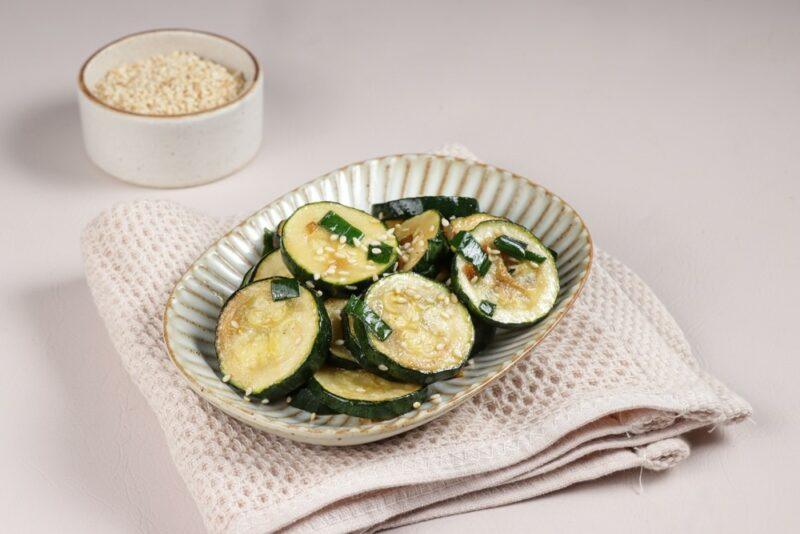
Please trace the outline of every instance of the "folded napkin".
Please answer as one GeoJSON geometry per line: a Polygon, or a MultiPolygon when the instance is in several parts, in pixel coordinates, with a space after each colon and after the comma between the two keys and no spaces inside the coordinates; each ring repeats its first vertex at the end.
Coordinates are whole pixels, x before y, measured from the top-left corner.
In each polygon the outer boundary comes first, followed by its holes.
{"type": "Polygon", "coordinates": [[[118,206],[100,216],[85,229],[82,241],[88,284],[123,364],[159,418],[174,460],[211,532],[260,533],[282,529],[298,532],[371,531],[522,500],[627,468],[662,470],[675,465],[690,453],[682,434],[699,427],[741,421],[752,412],[748,404],[699,367],[678,325],[643,281],[621,263],[598,249],[589,280],[574,307],[542,343],[498,382],[450,413],[422,427],[381,442],[345,448],[305,445],[260,432],[222,413],[193,393],[167,356],[162,336],[162,314],[172,287],[196,257],[235,224],[235,220],[218,220],[167,201],[141,201],[118,206]]]}

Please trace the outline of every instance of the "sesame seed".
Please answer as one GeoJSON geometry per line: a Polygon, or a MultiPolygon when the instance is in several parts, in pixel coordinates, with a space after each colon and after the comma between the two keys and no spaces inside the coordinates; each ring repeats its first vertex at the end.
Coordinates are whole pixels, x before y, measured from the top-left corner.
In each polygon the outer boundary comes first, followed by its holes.
{"type": "Polygon", "coordinates": [[[248,387],[245,391],[245,396],[250,396],[252,393],[252,388],[250,388],[248,387]]]}
{"type": "Polygon", "coordinates": [[[322,255],[324,251],[324,248],[322,247],[318,247],[316,251],[316,252],[318,255],[322,255]]]}
{"type": "Polygon", "coordinates": [[[231,377],[230,376],[229,374],[225,374],[222,378],[222,381],[225,383],[229,382],[231,377]]]}
{"type": "Polygon", "coordinates": [[[381,364],[378,366],[379,370],[384,371],[388,371],[388,367],[384,364],[381,364]]]}
{"type": "Polygon", "coordinates": [[[450,222],[446,219],[443,218],[441,221],[443,227],[447,227],[450,226],[450,222]]]}
{"type": "Polygon", "coordinates": [[[334,256],[340,259],[346,259],[347,257],[347,255],[340,251],[338,251],[334,253],[334,256]]]}
{"type": "Polygon", "coordinates": [[[339,242],[342,244],[346,243],[347,239],[346,236],[342,235],[339,238],[339,242]]]}
{"type": "Polygon", "coordinates": [[[292,401],[292,397],[291,396],[287,396],[286,398],[286,402],[289,403],[292,401]]]}
{"type": "Polygon", "coordinates": [[[320,279],[320,274],[318,273],[314,273],[313,276],[313,278],[315,281],[320,279]]]}
{"type": "Polygon", "coordinates": [[[378,217],[379,219],[383,219],[384,218],[384,214],[383,212],[379,212],[378,217]]]}
{"type": "Polygon", "coordinates": [[[212,109],[228,103],[237,98],[243,90],[245,81],[241,73],[232,71],[222,65],[187,51],[175,51],[167,54],[159,54],[137,61],[124,64],[110,70],[94,86],[93,93],[99,100],[116,109],[153,116],[162,115],[182,115],[212,109]]]}
{"type": "Polygon", "coordinates": [[[450,297],[451,302],[453,303],[457,303],[458,301],[458,300],[455,294],[451,294],[450,297]]]}
{"type": "Polygon", "coordinates": [[[261,400],[261,404],[269,404],[270,400],[266,398],[261,400]]]}
{"type": "Polygon", "coordinates": [[[319,290],[318,291],[317,289],[316,294],[318,297],[322,297],[323,296],[323,292],[319,290]]]}
{"type": "Polygon", "coordinates": [[[333,247],[329,246],[325,246],[324,249],[327,252],[333,252],[336,250],[333,247]]]}
{"type": "Polygon", "coordinates": [[[436,350],[443,350],[445,347],[446,346],[445,343],[440,343],[436,345],[436,350]]]}
{"type": "Polygon", "coordinates": [[[387,230],[386,235],[389,236],[393,235],[394,234],[396,229],[394,227],[387,230]]]}
{"type": "Polygon", "coordinates": [[[311,280],[307,280],[305,283],[306,287],[313,289],[314,287],[314,285],[312,281],[311,280]]]}
{"type": "Polygon", "coordinates": [[[479,277],[475,276],[468,281],[472,284],[475,284],[478,280],[478,278],[479,277]]]}
{"type": "Polygon", "coordinates": [[[310,422],[315,420],[317,416],[317,414],[312,412],[309,417],[309,420],[310,422]]]}
{"type": "Polygon", "coordinates": [[[338,240],[339,237],[338,234],[331,234],[329,237],[329,238],[331,241],[335,241],[338,240]]]}
{"type": "MultiPolygon", "coordinates": [[[[433,225],[432,224],[429,228],[429,231],[432,232],[435,230],[435,226],[433,225]]],[[[418,236],[415,236],[415,240],[416,238],[418,236]]]]}
{"type": "Polygon", "coordinates": [[[413,408],[415,409],[419,409],[421,407],[421,403],[418,401],[417,401],[413,403],[413,408]]]}
{"type": "Polygon", "coordinates": [[[450,221],[451,219],[451,221],[455,219],[456,217],[455,215],[451,215],[449,218],[450,221]]]}
{"type": "Polygon", "coordinates": [[[377,274],[373,274],[372,276],[372,280],[375,281],[377,281],[379,278],[377,274]]]}
{"type": "Polygon", "coordinates": [[[492,248],[488,248],[487,252],[492,255],[499,255],[500,253],[500,251],[492,248]]]}
{"type": "Polygon", "coordinates": [[[349,290],[353,291],[358,289],[357,286],[351,285],[346,285],[345,288],[349,290]]]}
{"type": "Polygon", "coordinates": [[[231,322],[231,326],[235,328],[238,328],[240,326],[238,322],[236,320],[232,320],[231,322]]]}
{"type": "Polygon", "coordinates": [[[379,254],[381,253],[381,249],[376,247],[377,248],[372,248],[371,251],[374,254],[379,254]]]}
{"type": "Polygon", "coordinates": [[[243,398],[244,401],[249,402],[250,402],[250,397],[245,395],[243,398]]]}
{"type": "Polygon", "coordinates": [[[344,343],[345,343],[343,339],[338,339],[334,341],[334,343],[335,345],[340,346],[344,345],[344,343]]]}
{"type": "Polygon", "coordinates": [[[359,247],[361,246],[361,242],[360,239],[356,238],[353,238],[353,245],[357,247],[359,247]]]}

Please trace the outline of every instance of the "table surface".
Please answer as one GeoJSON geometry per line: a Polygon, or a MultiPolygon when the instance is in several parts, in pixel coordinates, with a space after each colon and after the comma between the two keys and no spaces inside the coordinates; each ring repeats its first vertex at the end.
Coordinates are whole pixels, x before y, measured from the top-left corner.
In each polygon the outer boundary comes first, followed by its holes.
{"type": "Polygon", "coordinates": [[[798,342],[800,250],[800,2],[397,2],[144,2],[4,2],[0,10],[3,67],[0,88],[0,242],[2,258],[0,333],[6,364],[0,378],[0,461],[4,532],[198,532],[204,526],[172,463],[155,418],[124,372],[93,305],[82,271],[79,238],[82,227],[104,208],[136,198],[168,198],[217,215],[253,211],[282,192],[342,164],[388,153],[423,151],[449,141],[462,142],[485,160],[532,178],[562,195],[585,217],[597,244],[629,264],[652,286],[678,320],[705,366],[754,405],[755,420],[736,427],[692,434],[693,456],[671,472],[642,474],[631,471],[515,505],[428,522],[404,532],[484,531],[501,522],[509,532],[552,531],[797,531],[796,476],[800,472],[797,379],[800,372],[798,342]],[[149,190],[122,184],[92,166],[82,152],[74,82],[81,61],[98,46],[123,34],[155,27],[194,27],[228,35],[248,45],[260,57],[266,72],[266,122],[263,149],[251,166],[222,182],[185,190],[149,190]]]}

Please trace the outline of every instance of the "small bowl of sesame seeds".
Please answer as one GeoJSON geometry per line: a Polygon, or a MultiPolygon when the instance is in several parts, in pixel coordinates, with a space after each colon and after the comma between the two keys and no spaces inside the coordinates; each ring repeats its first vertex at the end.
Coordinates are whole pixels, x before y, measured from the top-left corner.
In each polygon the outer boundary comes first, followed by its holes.
{"type": "Polygon", "coordinates": [[[253,159],[261,145],[263,114],[263,73],[255,56],[243,46],[225,37],[205,32],[179,29],[165,29],[144,32],[126,36],[103,47],[88,58],[81,68],[78,79],[80,114],[84,141],[89,158],[104,171],[127,182],[150,187],[185,187],[212,182],[240,169],[253,159]]]}

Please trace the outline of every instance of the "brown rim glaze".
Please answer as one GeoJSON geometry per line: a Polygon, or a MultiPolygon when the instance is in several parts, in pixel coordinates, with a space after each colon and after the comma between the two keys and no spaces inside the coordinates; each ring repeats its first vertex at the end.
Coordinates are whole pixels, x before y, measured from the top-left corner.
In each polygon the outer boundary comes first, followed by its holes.
{"type": "Polygon", "coordinates": [[[245,98],[254,88],[261,75],[261,67],[255,55],[247,48],[233,39],[211,32],[182,28],[162,28],[158,29],[147,30],[126,35],[108,43],[95,50],[83,63],[78,74],[78,85],[81,92],[91,101],[111,111],[126,115],[137,117],[160,119],[178,119],[210,113],[231,106],[245,98]],[[180,32],[204,35],[226,41],[241,49],[249,56],[255,67],[255,71],[251,85],[230,102],[208,109],[184,114],[152,115],[127,111],[110,106],[99,99],[89,90],[84,80],[84,73],[89,63],[100,53],[112,46],[129,39],[145,35],[165,32],[180,32]]]}

